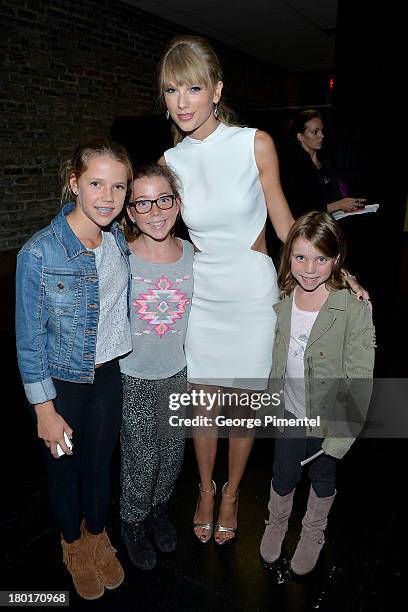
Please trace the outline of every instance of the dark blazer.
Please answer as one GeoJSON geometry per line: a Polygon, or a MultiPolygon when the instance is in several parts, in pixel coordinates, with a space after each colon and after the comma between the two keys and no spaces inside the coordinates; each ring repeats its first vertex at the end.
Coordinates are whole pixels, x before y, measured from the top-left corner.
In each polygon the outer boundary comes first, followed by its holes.
{"type": "Polygon", "coordinates": [[[327,204],[342,198],[338,182],[334,168],[323,154],[319,153],[318,158],[322,165],[321,171],[317,169],[308,153],[299,145],[282,154],[281,161],[281,177],[282,187],[293,215],[295,219],[303,214],[312,210],[326,211],[327,204]]]}

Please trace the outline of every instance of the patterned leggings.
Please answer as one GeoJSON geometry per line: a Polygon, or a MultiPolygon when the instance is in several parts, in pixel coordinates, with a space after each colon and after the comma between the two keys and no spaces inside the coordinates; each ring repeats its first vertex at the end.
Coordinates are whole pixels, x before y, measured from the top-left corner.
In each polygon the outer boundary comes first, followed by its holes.
{"type": "Polygon", "coordinates": [[[129,523],[145,519],[153,506],[167,501],[170,497],[182,466],[184,451],[184,436],[176,437],[160,436],[160,418],[164,420],[169,417],[168,402],[169,392],[184,392],[186,388],[186,368],[170,378],[159,380],[145,380],[122,374],[123,388],[123,419],[120,437],[121,443],[121,489],[120,514],[123,521],[129,523]]]}

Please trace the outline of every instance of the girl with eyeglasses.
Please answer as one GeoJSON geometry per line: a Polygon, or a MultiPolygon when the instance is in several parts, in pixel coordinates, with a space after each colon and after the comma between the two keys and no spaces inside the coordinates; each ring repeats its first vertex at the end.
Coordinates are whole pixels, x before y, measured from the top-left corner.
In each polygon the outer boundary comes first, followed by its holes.
{"type": "Polygon", "coordinates": [[[130,251],[132,282],[130,301],[130,315],[133,351],[121,361],[124,400],[121,436],[121,496],[120,511],[122,522],[122,537],[126,545],[130,559],[139,569],[152,569],[156,562],[156,551],[154,545],[162,552],[173,552],[177,541],[175,528],[168,518],[167,505],[182,465],[184,450],[183,435],[167,435],[161,426],[168,415],[169,394],[186,391],[186,365],[184,345],[192,291],[192,271],[193,249],[190,243],[175,236],[175,228],[181,204],[177,177],[168,167],[152,164],[136,168],[130,200],[126,205],[123,227],[130,251]]]}

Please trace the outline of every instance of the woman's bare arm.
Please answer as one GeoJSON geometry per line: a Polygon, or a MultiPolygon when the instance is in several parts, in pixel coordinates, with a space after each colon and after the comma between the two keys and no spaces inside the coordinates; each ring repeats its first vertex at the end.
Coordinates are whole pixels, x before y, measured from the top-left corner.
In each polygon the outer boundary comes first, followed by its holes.
{"type": "Polygon", "coordinates": [[[294,221],[280,183],[279,166],[279,162],[274,143],[271,137],[265,132],[257,130],[255,137],[255,159],[259,171],[260,179],[264,194],[269,217],[277,235],[282,242],[285,241],[290,228],[294,221]]]}

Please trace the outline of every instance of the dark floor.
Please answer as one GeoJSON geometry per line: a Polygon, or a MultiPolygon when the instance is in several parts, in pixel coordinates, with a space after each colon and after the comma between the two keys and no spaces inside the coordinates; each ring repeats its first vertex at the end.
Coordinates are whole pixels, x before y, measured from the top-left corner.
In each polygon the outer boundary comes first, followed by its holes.
{"type": "MultiPolygon", "coordinates": [[[[148,573],[138,570],[130,564],[119,534],[118,503],[118,462],[116,453],[113,465],[113,495],[108,524],[111,537],[125,568],[126,576],[124,585],[95,602],[82,602],[75,593],[62,563],[58,533],[48,509],[45,473],[23,397],[15,364],[13,334],[5,329],[1,334],[3,353],[3,385],[10,393],[4,394],[1,457],[3,487],[1,509],[0,540],[2,549],[0,590],[70,590],[71,610],[158,611],[188,610],[259,611],[273,610],[280,612],[315,610],[350,612],[404,611],[408,609],[407,596],[408,569],[406,560],[407,540],[405,521],[408,514],[407,443],[405,439],[360,439],[338,466],[338,494],[331,513],[325,546],[318,566],[308,578],[296,581],[284,574],[269,571],[260,565],[258,550],[263,529],[273,455],[273,441],[257,440],[240,493],[239,529],[236,543],[222,550],[212,542],[204,547],[193,538],[191,525],[197,493],[197,474],[190,440],[187,445],[184,466],[172,504],[172,513],[178,529],[179,543],[175,553],[160,556],[156,568],[148,573]]],[[[403,242],[398,250],[400,264],[398,278],[389,279],[385,294],[377,299],[375,315],[379,339],[377,376],[395,377],[407,375],[405,346],[407,337],[403,317],[406,313],[408,244],[403,242]]],[[[295,507],[287,538],[288,553],[294,550],[307,495],[307,483],[304,479],[296,492],[295,507]]],[[[222,441],[215,479],[220,486],[225,479],[225,441],[222,441]]]]}

